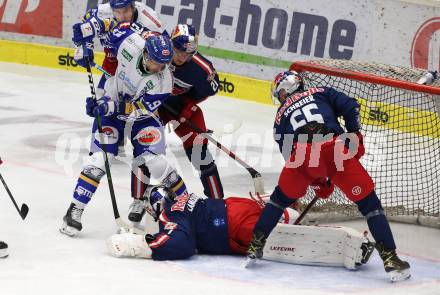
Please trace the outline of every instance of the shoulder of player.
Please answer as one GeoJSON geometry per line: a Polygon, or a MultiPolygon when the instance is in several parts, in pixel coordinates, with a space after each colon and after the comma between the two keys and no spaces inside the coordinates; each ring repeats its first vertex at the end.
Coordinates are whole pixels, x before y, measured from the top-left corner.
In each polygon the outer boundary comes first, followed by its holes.
{"type": "Polygon", "coordinates": [[[158,14],[152,9],[144,4],[139,2],[135,2],[135,6],[137,10],[137,18],[136,22],[149,29],[155,31],[163,32],[165,29],[163,21],[159,18],[158,14]]]}
{"type": "Polygon", "coordinates": [[[198,74],[202,74],[207,77],[211,77],[215,75],[216,71],[211,62],[202,55],[199,53],[195,53],[190,62],[193,68],[199,72],[198,74]]]}

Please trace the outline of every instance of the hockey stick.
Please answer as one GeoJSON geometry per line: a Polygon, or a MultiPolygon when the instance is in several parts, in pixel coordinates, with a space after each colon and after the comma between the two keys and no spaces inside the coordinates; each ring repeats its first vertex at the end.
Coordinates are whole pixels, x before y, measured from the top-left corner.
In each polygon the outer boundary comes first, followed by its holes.
{"type": "MultiPolygon", "coordinates": [[[[24,203],[22,204],[21,208],[19,208],[14,198],[5,181],[1,174],[0,175],[0,179],[4,186],[9,196],[15,207],[22,219],[23,220],[25,219],[29,211],[29,207],[24,203]]],[[[3,163],[0,157],[0,165],[3,163]]]]}
{"type": "Polygon", "coordinates": [[[298,217],[294,223],[294,225],[299,225],[300,223],[307,213],[314,205],[318,200],[320,198],[317,196],[315,196],[306,207],[302,212],[299,217],[298,217]]]}
{"type": "MultiPolygon", "coordinates": [[[[249,172],[252,178],[254,183],[255,193],[263,194],[265,193],[264,189],[264,185],[262,175],[252,167],[245,162],[239,158],[231,151],[225,147],[220,143],[209,135],[209,133],[205,133],[196,126],[189,120],[184,120],[186,124],[197,133],[205,138],[210,141],[223,151],[230,157],[235,160],[249,172]]],[[[180,119],[177,112],[171,107],[165,103],[163,103],[164,108],[172,114],[176,119],[180,119]]],[[[101,67],[94,65],[97,69],[107,76],[112,76],[101,67]]],[[[242,125],[240,124],[237,129],[242,125]]]]}
{"type": "MultiPolygon", "coordinates": [[[[98,126],[99,138],[104,156],[105,166],[105,170],[108,182],[113,212],[116,224],[119,228],[136,230],[125,223],[121,218],[118,209],[111,175],[110,166],[107,153],[105,149],[104,143],[104,139],[102,127],[102,121],[99,112],[96,117],[97,124],[98,126]]],[[[97,99],[94,84],[93,77],[91,69],[89,56],[87,51],[86,44],[84,44],[83,49],[86,66],[86,71],[87,69],[89,83],[92,99],[96,101],[97,99]]]]}
{"type": "MultiPolygon", "coordinates": [[[[189,120],[184,120],[183,124],[187,124],[193,131],[202,136],[218,147],[218,148],[224,152],[230,157],[236,161],[247,170],[250,174],[253,180],[255,189],[255,193],[264,194],[264,186],[261,174],[248,164],[238,157],[231,151],[225,147],[211,136],[207,133],[205,133],[196,126],[189,120]]],[[[175,110],[165,102],[161,105],[177,119],[181,119],[178,114],[176,110],[175,110]]]]}

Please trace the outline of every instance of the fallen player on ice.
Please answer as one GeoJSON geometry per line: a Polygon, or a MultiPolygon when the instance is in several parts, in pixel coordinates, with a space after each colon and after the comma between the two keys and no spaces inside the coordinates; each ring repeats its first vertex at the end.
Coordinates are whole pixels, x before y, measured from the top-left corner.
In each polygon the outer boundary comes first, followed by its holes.
{"type": "MultiPolygon", "coordinates": [[[[261,200],[254,200],[237,197],[231,197],[224,199],[208,199],[199,197],[194,194],[187,195],[177,198],[173,198],[172,193],[159,186],[149,186],[146,192],[145,209],[154,219],[159,221],[159,231],[154,234],[139,235],[131,232],[124,232],[112,235],[107,241],[108,249],[112,255],[118,257],[132,257],[149,258],[155,260],[169,260],[186,259],[196,254],[231,255],[245,255],[251,240],[254,226],[262,211],[261,200]]],[[[374,248],[374,243],[370,242],[364,235],[350,228],[342,227],[301,226],[293,224],[299,215],[297,211],[287,207],[279,223],[268,239],[264,251],[263,259],[296,264],[331,266],[343,266],[349,269],[354,269],[367,262],[374,248]]]]}

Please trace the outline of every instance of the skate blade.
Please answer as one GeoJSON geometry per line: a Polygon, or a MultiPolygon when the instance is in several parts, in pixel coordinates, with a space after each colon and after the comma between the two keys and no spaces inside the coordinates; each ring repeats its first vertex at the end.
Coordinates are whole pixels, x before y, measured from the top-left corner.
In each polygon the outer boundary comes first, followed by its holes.
{"type": "Polygon", "coordinates": [[[411,269],[404,269],[406,270],[398,271],[393,271],[389,272],[389,274],[391,282],[398,282],[406,280],[410,278],[411,277],[410,270],[411,269]]]}
{"type": "Polygon", "coordinates": [[[256,260],[258,259],[254,258],[247,257],[245,262],[244,264],[244,268],[251,268],[256,264],[256,260]]]}
{"type": "Polygon", "coordinates": [[[63,225],[59,230],[59,232],[70,237],[74,237],[79,231],[75,228],[69,226],[65,224],[63,224],[63,225]]]}

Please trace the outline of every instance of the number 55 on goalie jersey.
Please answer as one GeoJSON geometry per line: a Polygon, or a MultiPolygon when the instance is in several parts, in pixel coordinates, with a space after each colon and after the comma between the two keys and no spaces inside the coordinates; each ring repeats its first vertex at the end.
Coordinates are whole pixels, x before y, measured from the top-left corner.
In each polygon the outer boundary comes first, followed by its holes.
{"type": "Polygon", "coordinates": [[[309,88],[306,92],[295,93],[288,97],[279,108],[276,115],[274,126],[274,140],[278,143],[280,151],[283,152],[283,147],[291,147],[293,142],[297,140],[298,133],[321,133],[322,130],[311,128],[304,132],[306,126],[323,126],[325,130],[324,134],[332,133],[336,135],[339,135],[345,132],[338,121],[338,117],[343,117],[348,132],[354,132],[360,130],[359,115],[359,105],[356,100],[330,87],[321,87],[319,88],[309,88]]]}

